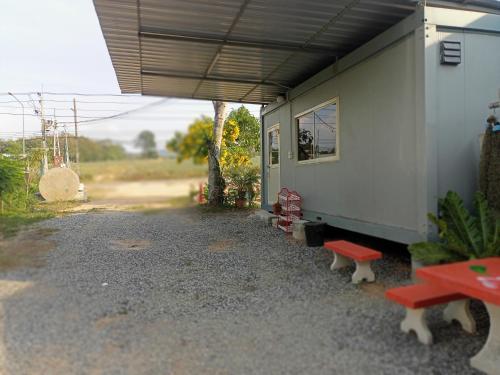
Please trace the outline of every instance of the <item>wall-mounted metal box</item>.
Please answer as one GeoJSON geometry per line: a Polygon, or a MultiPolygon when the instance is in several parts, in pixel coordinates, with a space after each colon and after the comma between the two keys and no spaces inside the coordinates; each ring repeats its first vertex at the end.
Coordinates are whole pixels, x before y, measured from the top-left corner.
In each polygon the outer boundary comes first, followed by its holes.
{"type": "Polygon", "coordinates": [[[461,43],[454,41],[442,41],[440,44],[440,48],[441,64],[446,65],[459,65],[461,62],[461,43]]]}

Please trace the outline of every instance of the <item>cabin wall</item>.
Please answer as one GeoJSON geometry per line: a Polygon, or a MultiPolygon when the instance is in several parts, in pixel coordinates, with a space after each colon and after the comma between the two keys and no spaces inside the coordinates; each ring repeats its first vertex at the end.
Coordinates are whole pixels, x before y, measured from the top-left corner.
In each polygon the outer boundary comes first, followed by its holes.
{"type": "Polygon", "coordinates": [[[418,137],[417,112],[421,110],[421,96],[415,81],[422,78],[416,66],[416,54],[424,50],[413,32],[378,53],[295,98],[289,103],[264,116],[265,127],[279,120],[281,127],[281,185],[298,191],[303,196],[303,206],[306,219],[325,221],[332,225],[355,231],[403,242],[410,242],[424,238],[425,234],[419,226],[422,221],[417,205],[422,194],[418,190],[417,176],[420,170],[421,153],[417,147],[418,137]],[[301,164],[297,162],[297,137],[294,116],[336,97],[338,101],[339,120],[338,129],[340,159],[336,161],[321,162],[313,164],[301,164]]]}
{"type": "Polygon", "coordinates": [[[493,112],[488,109],[488,104],[497,100],[500,87],[500,34],[474,31],[465,29],[457,29],[430,27],[428,35],[430,41],[425,51],[429,57],[427,64],[428,83],[427,91],[435,92],[434,102],[428,105],[429,118],[437,122],[437,193],[440,198],[450,189],[460,193],[470,207],[474,192],[478,189],[480,145],[480,136],[485,130],[486,118],[493,112]],[[461,43],[462,55],[461,65],[453,66],[440,64],[440,45],[441,41],[457,41],[461,43]]]}

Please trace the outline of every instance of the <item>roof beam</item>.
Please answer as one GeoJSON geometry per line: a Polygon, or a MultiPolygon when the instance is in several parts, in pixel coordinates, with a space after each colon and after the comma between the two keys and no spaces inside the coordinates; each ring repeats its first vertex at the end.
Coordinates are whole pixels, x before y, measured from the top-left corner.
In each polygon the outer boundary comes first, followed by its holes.
{"type": "Polygon", "coordinates": [[[290,89],[290,88],[281,84],[273,82],[267,82],[256,80],[240,78],[230,78],[226,77],[210,76],[198,75],[181,72],[155,71],[153,70],[142,70],[141,74],[145,76],[157,77],[174,78],[181,79],[202,80],[214,82],[243,84],[258,85],[274,87],[278,87],[284,90],[290,89]]]}
{"type": "MultiPolygon", "coordinates": [[[[326,23],[309,38],[303,45],[304,48],[310,45],[319,36],[329,29],[328,28],[335,24],[341,19],[343,18],[345,14],[352,10],[355,6],[359,4],[361,0],[351,0],[341,11],[336,14],[326,23]]],[[[272,75],[293,58],[295,53],[293,51],[290,55],[274,68],[264,79],[265,80],[269,79],[272,75]]],[[[242,96],[241,100],[243,100],[253,92],[258,86],[255,86],[242,96]]]]}
{"type": "MultiPolygon", "coordinates": [[[[241,4],[238,12],[233,19],[231,24],[224,37],[224,41],[228,41],[227,40],[239,21],[246,9],[251,0],[243,0],[241,4]]],[[[204,74],[204,78],[208,77],[218,60],[223,47],[222,43],[218,47],[216,52],[206,70],[204,74]]],[[[204,80],[200,80],[198,84],[193,93],[192,97],[196,96],[204,80]]]]}
{"type": "Polygon", "coordinates": [[[205,34],[180,33],[175,31],[149,28],[143,27],[139,32],[140,37],[155,39],[198,43],[249,48],[269,49],[287,52],[303,52],[308,53],[328,55],[336,57],[342,54],[344,51],[337,50],[315,46],[306,46],[296,43],[280,43],[265,41],[234,39],[230,38],[224,39],[224,37],[205,34]]]}

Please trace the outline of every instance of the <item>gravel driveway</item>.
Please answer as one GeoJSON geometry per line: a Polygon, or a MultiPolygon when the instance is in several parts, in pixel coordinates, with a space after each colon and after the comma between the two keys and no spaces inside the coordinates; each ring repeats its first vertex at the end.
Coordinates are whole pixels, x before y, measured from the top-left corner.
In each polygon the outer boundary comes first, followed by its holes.
{"type": "Polygon", "coordinates": [[[166,211],[155,214],[112,212],[77,214],[47,221],[42,226],[60,229],[49,238],[56,242],[56,249],[50,252],[43,267],[19,270],[1,274],[2,286],[10,285],[12,292],[0,293],[0,374],[298,374],[476,374],[468,365],[468,358],[480,349],[486,338],[488,321],[481,306],[474,306],[480,333],[472,336],[461,331],[459,326],[444,324],[437,309],[430,314],[430,322],[437,343],[430,347],[419,344],[415,338],[401,333],[398,326],[404,314],[402,308],[383,299],[384,288],[408,282],[409,268],[401,260],[389,256],[375,265],[379,283],[354,287],[349,281],[350,270],[333,273],[328,269],[333,256],[327,251],[298,244],[278,230],[267,226],[245,213],[204,213],[194,208],[166,211]]]}

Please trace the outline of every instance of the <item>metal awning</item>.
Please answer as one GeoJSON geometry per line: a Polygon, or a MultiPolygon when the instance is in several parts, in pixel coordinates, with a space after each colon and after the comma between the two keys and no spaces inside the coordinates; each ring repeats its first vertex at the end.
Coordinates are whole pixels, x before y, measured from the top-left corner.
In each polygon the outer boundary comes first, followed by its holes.
{"type": "MultiPolygon", "coordinates": [[[[122,92],[126,93],[204,99],[215,99],[253,103],[269,103],[285,92],[411,14],[417,5],[416,0],[94,0],[96,10],[122,92]]],[[[428,5],[432,3],[446,6],[499,8],[497,0],[457,0],[437,1],[427,0],[428,5]]]]}

